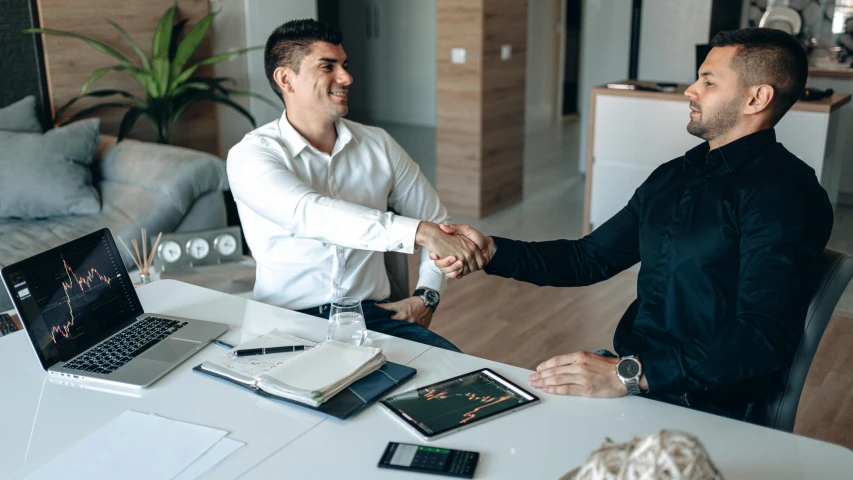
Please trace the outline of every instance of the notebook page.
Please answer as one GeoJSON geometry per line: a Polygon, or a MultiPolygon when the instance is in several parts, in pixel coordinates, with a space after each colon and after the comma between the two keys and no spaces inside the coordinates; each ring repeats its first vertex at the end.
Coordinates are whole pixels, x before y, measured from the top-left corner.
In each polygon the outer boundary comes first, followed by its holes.
{"type": "MultiPolygon", "coordinates": [[[[211,360],[202,363],[202,368],[227,377],[245,384],[253,384],[258,376],[300,356],[306,352],[292,352],[262,355],[257,355],[241,357],[234,357],[230,351],[211,360]]],[[[277,329],[235,347],[239,349],[258,348],[297,345],[304,345],[315,346],[315,342],[294,336],[277,329]]]]}
{"type": "Polygon", "coordinates": [[[306,392],[323,392],[329,388],[337,385],[344,380],[352,378],[368,363],[381,354],[381,348],[357,346],[329,340],[295,358],[272,369],[264,374],[264,379],[273,383],[277,383],[288,389],[306,392]]]}

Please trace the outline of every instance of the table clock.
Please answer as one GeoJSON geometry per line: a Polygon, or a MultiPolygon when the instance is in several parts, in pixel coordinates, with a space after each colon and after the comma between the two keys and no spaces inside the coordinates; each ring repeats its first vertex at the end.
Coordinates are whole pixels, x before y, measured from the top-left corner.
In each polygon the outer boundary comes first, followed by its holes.
{"type": "Polygon", "coordinates": [[[241,228],[237,226],[223,228],[189,232],[175,232],[167,234],[163,234],[153,262],[156,272],[168,272],[186,269],[204,265],[212,265],[230,262],[238,262],[242,260],[242,245],[241,228]]]}

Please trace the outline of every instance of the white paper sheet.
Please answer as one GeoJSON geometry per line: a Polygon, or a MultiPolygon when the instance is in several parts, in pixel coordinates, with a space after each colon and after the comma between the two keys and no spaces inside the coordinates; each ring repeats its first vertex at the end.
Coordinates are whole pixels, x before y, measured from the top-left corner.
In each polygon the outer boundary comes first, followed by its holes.
{"type": "Polygon", "coordinates": [[[175,480],[193,480],[200,477],[246,444],[226,437],[223,438],[209,450],[200,457],[185,470],[173,479],[175,480]]]}
{"type": "Polygon", "coordinates": [[[26,478],[33,480],[82,480],[105,479],[138,480],[171,480],[219,442],[228,432],[220,430],[172,420],[148,414],[127,411],[64,451],[26,478]]]}

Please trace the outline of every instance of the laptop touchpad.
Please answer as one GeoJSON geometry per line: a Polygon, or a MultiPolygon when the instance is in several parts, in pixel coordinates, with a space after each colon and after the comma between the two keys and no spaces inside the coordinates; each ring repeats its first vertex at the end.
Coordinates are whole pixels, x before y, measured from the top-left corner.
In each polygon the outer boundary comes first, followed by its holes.
{"type": "Polygon", "coordinates": [[[196,350],[200,343],[196,342],[169,338],[161,342],[142,354],[140,358],[144,358],[172,363],[178,361],[188,353],[196,350]]]}

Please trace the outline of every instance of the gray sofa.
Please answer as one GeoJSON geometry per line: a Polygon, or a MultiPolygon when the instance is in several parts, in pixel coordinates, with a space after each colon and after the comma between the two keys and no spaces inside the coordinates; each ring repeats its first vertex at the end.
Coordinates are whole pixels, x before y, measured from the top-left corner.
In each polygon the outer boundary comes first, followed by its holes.
{"type": "MultiPolygon", "coordinates": [[[[209,154],[178,147],[128,140],[115,144],[115,138],[103,137],[99,157],[92,166],[94,179],[100,194],[102,207],[100,213],[91,215],[72,215],[36,220],[0,219],[0,266],[5,266],[98,229],[108,227],[115,237],[121,237],[129,246],[131,237],[140,238],[140,227],[146,227],[150,236],[162,232],[202,230],[226,226],[226,213],[223,193],[228,187],[224,160],[209,154]]],[[[0,312],[12,309],[11,300],[0,286],[0,312]]],[[[122,250],[123,261],[128,268],[134,265],[128,254],[122,250]]]]}

